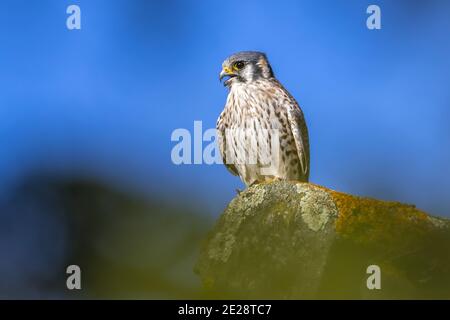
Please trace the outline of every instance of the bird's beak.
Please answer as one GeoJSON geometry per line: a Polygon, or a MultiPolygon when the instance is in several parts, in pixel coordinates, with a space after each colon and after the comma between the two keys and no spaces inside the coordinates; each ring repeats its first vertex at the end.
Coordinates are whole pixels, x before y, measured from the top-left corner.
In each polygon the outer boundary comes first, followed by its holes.
{"type": "MultiPolygon", "coordinates": [[[[221,82],[224,77],[232,77],[236,76],[230,68],[226,67],[224,67],[220,73],[219,78],[219,79],[221,82]]],[[[224,85],[228,84],[227,83],[227,81],[225,81],[224,85]]]]}

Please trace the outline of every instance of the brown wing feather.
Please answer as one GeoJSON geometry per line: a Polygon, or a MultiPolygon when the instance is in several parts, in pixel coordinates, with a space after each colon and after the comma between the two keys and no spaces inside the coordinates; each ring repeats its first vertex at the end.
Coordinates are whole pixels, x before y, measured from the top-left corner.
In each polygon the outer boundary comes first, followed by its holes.
{"type": "Polygon", "coordinates": [[[288,106],[287,109],[288,118],[292,134],[293,134],[297,150],[301,168],[300,168],[303,175],[308,182],[309,176],[310,157],[309,154],[309,144],[308,133],[303,114],[297,103],[293,100],[291,100],[295,102],[288,106]]]}
{"type": "Polygon", "coordinates": [[[308,132],[306,124],[303,113],[295,99],[281,84],[281,83],[276,80],[274,82],[287,96],[289,103],[285,106],[291,131],[295,141],[297,151],[300,164],[300,171],[307,181],[309,180],[310,154],[309,153],[309,141],[308,132]]]}

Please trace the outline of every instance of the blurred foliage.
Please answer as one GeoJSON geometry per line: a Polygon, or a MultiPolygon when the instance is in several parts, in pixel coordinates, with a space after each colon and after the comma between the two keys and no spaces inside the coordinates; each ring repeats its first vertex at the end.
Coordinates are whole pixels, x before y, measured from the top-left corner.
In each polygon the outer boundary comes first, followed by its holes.
{"type": "MultiPolygon", "coordinates": [[[[199,281],[192,271],[200,242],[211,223],[207,216],[176,204],[165,203],[160,200],[146,198],[130,192],[120,191],[104,183],[88,179],[74,179],[41,176],[28,178],[1,203],[0,225],[2,230],[0,234],[2,246],[0,272],[1,283],[9,285],[0,287],[0,298],[44,298],[59,297],[82,298],[194,298],[199,296],[199,281]],[[82,291],[70,291],[65,288],[66,278],[65,268],[71,264],[80,265],[82,273],[82,291]],[[30,232],[18,232],[19,228],[30,232]],[[10,261],[10,269],[4,261],[10,261]],[[8,234],[14,237],[7,239],[8,234]]],[[[175,201],[178,195],[173,195],[175,201]]]]}

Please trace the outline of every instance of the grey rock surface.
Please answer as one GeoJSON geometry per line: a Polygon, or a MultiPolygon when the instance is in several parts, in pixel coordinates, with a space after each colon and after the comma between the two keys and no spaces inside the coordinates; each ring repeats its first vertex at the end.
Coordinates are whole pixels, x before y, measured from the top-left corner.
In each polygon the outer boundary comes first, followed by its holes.
{"type": "Polygon", "coordinates": [[[414,206],[357,197],[336,192],[313,184],[283,181],[256,185],[249,188],[232,200],[205,241],[196,269],[202,280],[207,297],[219,298],[377,298],[450,298],[450,224],[448,220],[430,216],[418,210],[414,206]],[[367,280],[371,276],[366,272],[369,265],[380,266],[382,283],[381,289],[368,290],[367,280]]]}

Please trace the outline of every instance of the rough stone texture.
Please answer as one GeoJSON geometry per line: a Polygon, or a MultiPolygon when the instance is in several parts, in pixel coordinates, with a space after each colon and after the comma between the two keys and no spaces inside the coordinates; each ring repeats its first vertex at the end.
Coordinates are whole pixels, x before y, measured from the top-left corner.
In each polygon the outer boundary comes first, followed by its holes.
{"type": "Polygon", "coordinates": [[[273,182],[250,187],[231,201],[205,242],[195,270],[203,281],[206,296],[214,298],[370,298],[450,298],[450,220],[430,216],[410,205],[352,196],[307,183],[283,182],[273,182]],[[366,283],[369,276],[366,272],[368,266],[374,264],[381,268],[381,290],[368,290],[366,283]]]}

